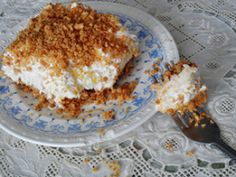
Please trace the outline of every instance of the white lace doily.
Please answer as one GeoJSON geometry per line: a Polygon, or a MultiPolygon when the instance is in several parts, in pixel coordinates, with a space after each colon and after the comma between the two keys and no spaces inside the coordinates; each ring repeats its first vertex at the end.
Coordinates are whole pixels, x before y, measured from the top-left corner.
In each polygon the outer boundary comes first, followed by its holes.
{"type": "MultiPolygon", "coordinates": [[[[11,176],[38,177],[78,177],[95,176],[100,177],[114,175],[116,174],[105,164],[114,160],[121,169],[120,176],[149,177],[159,176],[164,177],[174,176],[179,177],[188,177],[192,176],[199,177],[215,177],[236,176],[236,166],[235,161],[231,160],[221,152],[210,145],[198,144],[187,139],[177,128],[171,118],[164,116],[154,116],[153,118],[134,131],[111,142],[106,143],[84,148],[58,148],[34,145],[12,137],[0,130],[0,176],[7,177],[11,176]]],[[[201,75],[204,82],[209,88],[209,97],[208,108],[221,127],[224,140],[236,148],[236,44],[236,1],[232,0],[198,0],[194,1],[186,0],[131,0],[127,1],[123,0],[113,0],[113,2],[121,3],[141,9],[147,12],[160,20],[168,29],[176,40],[181,56],[192,60],[200,66],[201,75]]],[[[48,2],[41,0],[1,0],[0,13],[0,53],[10,41],[2,40],[2,36],[17,24],[29,16],[38,12],[40,8],[48,2]]]]}

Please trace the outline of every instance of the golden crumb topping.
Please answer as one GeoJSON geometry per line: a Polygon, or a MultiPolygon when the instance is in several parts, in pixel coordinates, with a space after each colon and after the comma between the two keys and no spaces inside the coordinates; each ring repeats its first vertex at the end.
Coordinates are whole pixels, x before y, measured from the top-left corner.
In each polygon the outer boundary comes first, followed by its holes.
{"type": "Polygon", "coordinates": [[[191,61],[184,59],[182,59],[174,65],[173,66],[169,65],[169,70],[165,71],[165,73],[163,75],[163,79],[166,81],[168,81],[172,75],[177,75],[183,70],[184,66],[185,65],[189,65],[191,67],[196,67],[198,66],[194,63],[190,62],[191,61]]]}
{"type": "MultiPolygon", "coordinates": [[[[106,62],[111,63],[111,58],[117,57],[122,58],[127,52],[131,52],[135,55],[138,51],[134,49],[129,49],[130,44],[133,44],[133,39],[124,35],[118,37],[117,32],[126,30],[121,25],[116,17],[110,14],[98,13],[94,10],[81,4],[77,4],[74,8],[70,5],[66,7],[59,3],[55,4],[50,4],[45,7],[39,15],[31,19],[26,29],[20,32],[17,38],[7,49],[14,57],[15,63],[21,66],[25,66],[32,60],[36,60],[40,58],[40,62],[43,66],[55,68],[59,73],[61,69],[67,68],[69,65],[78,66],[89,66],[96,60],[101,60],[101,56],[96,49],[102,49],[103,52],[110,54],[110,58],[108,58],[106,62]]],[[[10,59],[6,57],[6,63],[10,64],[10,59]]]]}
{"type": "Polygon", "coordinates": [[[114,115],[115,116],[113,111],[111,110],[109,111],[107,111],[103,113],[103,116],[105,120],[110,120],[114,119],[114,115]]]}

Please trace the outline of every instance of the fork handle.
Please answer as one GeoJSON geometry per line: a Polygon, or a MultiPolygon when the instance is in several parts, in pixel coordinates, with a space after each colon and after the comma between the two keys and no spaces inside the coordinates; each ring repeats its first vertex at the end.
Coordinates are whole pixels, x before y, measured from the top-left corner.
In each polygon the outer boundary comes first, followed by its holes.
{"type": "Polygon", "coordinates": [[[219,139],[216,140],[215,145],[221,150],[229,156],[230,158],[235,159],[236,159],[236,150],[234,149],[223,141],[220,137],[219,139]]]}

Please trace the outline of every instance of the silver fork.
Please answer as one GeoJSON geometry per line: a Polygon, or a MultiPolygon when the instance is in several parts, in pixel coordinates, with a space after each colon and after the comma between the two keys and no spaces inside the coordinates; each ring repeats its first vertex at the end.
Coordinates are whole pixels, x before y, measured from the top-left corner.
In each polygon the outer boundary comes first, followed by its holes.
{"type": "MultiPolygon", "coordinates": [[[[236,159],[236,150],[231,147],[225,143],[221,137],[220,128],[212,118],[208,112],[202,107],[197,107],[196,110],[192,111],[188,111],[184,113],[184,114],[179,111],[177,111],[173,118],[177,125],[186,136],[190,139],[197,142],[204,143],[209,143],[213,144],[220,149],[225,153],[232,159],[236,159]],[[197,121],[195,117],[197,116],[201,116],[201,119],[197,121]]],[[[166,70],[170,70],[171,65],[173,65],[173,61],[171,64],[166,64],[166,70]]],[[[164,78],[159,79],[155,78],[155,80],[160,84],[163,79],[164,78]]]]}
{"type": "Polygon", "coordinates": [[[206,111],[202,108],[198,107],[196,111],[190,112],[188,112],[182,115],[178,111],[173,117],[174,120],[178,126],[186,136],[192,140],[203,143],[209,143],[213,144],[220,149],[225,153],[232,159],[236,159],[236,150],[231,147],[224,142],[221,136],[220,129],[216,123],[206,111]],[[203,113],[207,116],[201,118],[201,119],[198,123],[194,118],[194,114],[195,114],[199,115],[203,113]]]}

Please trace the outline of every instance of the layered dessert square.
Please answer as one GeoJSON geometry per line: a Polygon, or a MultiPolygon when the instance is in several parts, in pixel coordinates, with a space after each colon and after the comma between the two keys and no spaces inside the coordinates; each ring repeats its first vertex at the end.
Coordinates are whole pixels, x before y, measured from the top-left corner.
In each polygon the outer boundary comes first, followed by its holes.
{"type": "Polygon", "coordinates": [[[64,103],[73,100],[73,102],[81,98],[81,94],[85,94],[86,91],[101,92],[106,89],[112,88],[128,62],[139,54],[138,44],[135,39],[135,36],[130,34],[114,15],[108,14],[98,13],[94,10],[81,4],[73,3],[66,7],[61,4],[50,4],[45,7],[38,16],[31,19],[27,27],[19,33],[16,39],[7,48],[3,56],[2,69],[7,76],[17,83],[21,83],[43,95],[48,100],[55,103],[56,107],[62,108],[66,107],[64,103]]]}
{"type": "Polygon", "coordinates": [[[207,87],[201,83],[197,65],[187,60],[181,60],[173,65],[169,65],[168,70],[164,72],[163,76],[163,80],[161,83],[157,83],[153,85],[153,89],[157,92],[158,99],[156,100],[157,106],[158,111],[171,115],[175,115],[176,111],[183,113],[187,111],[192,111],[207,101],[207,87]]]}

